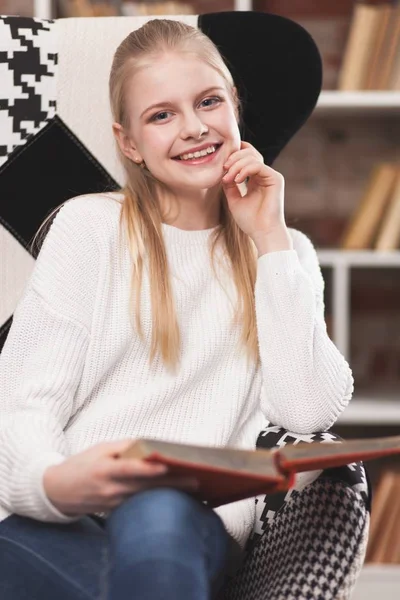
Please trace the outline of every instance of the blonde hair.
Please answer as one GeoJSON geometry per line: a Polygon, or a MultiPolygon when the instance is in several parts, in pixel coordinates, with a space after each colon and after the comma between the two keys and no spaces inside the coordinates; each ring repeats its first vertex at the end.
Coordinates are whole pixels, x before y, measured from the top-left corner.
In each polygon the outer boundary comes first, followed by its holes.
{"type": "MultiPolygon", "coordinates": [[[[162,234],[162,223],[164,219],[158,197],[157,189],[163,189],[163,184],[154,178],[148,170],[142,168],[127,157],[116,143],[116,148],[128,182],[119,190],[124,196],[119,222],[120,228],[125,227],[133,268],[131,276],[130,303],[133,309],[133,295],[136,290],[136,299],[134,309],[136,325],[139,336],[143,339],[139,308],[144,258],[148,257],[152,314],[152,332],[150,358],[151,364],[159,351],[166,368],[175,372],[180,354],[181,338],[174,303],[165,247],[162,234]]],[[[191,52],[213,68],[223,77],[235,107],[238,121],[240,113],[240,102],[235,92],[232,76],[217,48],[211,40],[198,29],[178,21],[163,19],[152,19],[124,39],[115,52],[109,78],[109,97],[113,119],[128,133],[130,124],[126,100],[127,84],[144,62],[165,51],[191,52]]],[[[225,195],[221,185],[220,196],[220,223],[210,237],[210,249],[212,269],[216,278],[215,261],[215,248],[221,239],[229,258],[238,297],[233,326],[241,320],[242,328],[240,343],[246,350],[247,359],[253,359],[258,366],[260,360],[256,322],[254,293],[257,263],[256,247],[250,237],[241,230],[233,218],[227,204],[225,195]]],[[[43,223],[33,241],[45,225],[60,207],[56,207],[43,223]]]]}

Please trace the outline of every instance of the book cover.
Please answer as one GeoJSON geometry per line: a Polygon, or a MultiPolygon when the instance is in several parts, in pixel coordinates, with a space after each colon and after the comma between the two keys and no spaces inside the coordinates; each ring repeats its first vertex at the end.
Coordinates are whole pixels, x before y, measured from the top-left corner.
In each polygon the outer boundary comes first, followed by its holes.
{"type": "MultiPolygon", "coordinates": [[[[383,507],[383,514],[381,515],[379,531],[375,539],[375,543],[371,557],[371,562],[376,563],[382,563],[386,564],[394,561],[395,542],[398,535],[399,500],[400,484],[400,475],[392,471],[387,479],[386,501],[383,507]]],[[[373,513],[374,507],[371,508],[373,513]]]]}
{"type": "Polygon", "coordinates": [[[176,443],[151,439],[141,439],[132,441],[132,445],[120,456],[124,458],[140,459],[168,465],[170,475],[194,477],[200,483],[195,495],[213,507],[265,493],[274,493],[293,487],[295,473],[339,466],[362,460],[369,460],[393,454],[400,454],[400,436],[382,438],[351,440],[339,443],[329,443],[323,442],[311,444],[305,443],[267,450],[263,449],[248,450],[226,447],[220,448],[176,443]]]}
{"type": "MultiPolygon", "coordinates": [[[[389,79],[387,86],[387,89],[391,91],[400,91],[400,36],[398,36],[397,43],[395,50],[395,54],[389,79]]],[[[400,11],[400,4],[399,9],[400,11]]],[[[399,17],[400,20],[400,14],[399,17]]]]}
{"type": "Polygon", "coordinates": [[[394,498],[393,493],[395,489],[396,475],[391,469],[386,469],[381,475],[372,500],[372,505],[370,525],[368,545],[365,559],[367,563],[375,562],[377,557],[381,552],[382,535],[386,529],[387,521],[387,516],[390,512],[389,507],[394,498]]]}
{"type": "Polygon", "coordinates": [[[380,90],[386,90],[390,89],[392,74],[396,64],[396,56],[399,48],[400,38],[400,4],[399,4],[392,7],[392,12],[390,21],[386,35],[383,51],[383,57],[381,63],[379,72],[377,76],[375,89],[380,90]]]}
{"type": "Polygon", "coordinates": [[[398,249],[400,245],[400,168],[399,168],[393,192],[378,232],[374,247],[379,251],[390,251],[398,249]]]}
{"type": "Polygon", "coordinates": [[[380,76],[387,59],[387,42],[390,37],[391,29],[393,25],[393,20],[395,13],[395,6],[388,2],[387,4],[382,5],[382,8],[380,12],[379,22],[377,25],[377,31],[375,40],[373,46],[370,66],[366,75],[366,79],[364,85],[364,89],[369,90],[375,90],[379,89],[380,76]]]}
{"type": "Polygon", "coordinates": [[[381,5],[376,6],[362,3],[355,3],[354,10],[338,80],[338,89],[342,91],[357,90],[363,89],[369,69],[375,43],[379,32],[381,21],[381,17],[384,7],[381,5]]]}
{"type": "Polygon", "coordinates": [[[362,195],[360,202],[349,222],[346,228],[341,241],[341,248],[349,250],[371,248],[383,215],[391,197],[395,183],[398,170],[397,164],[391,163],[380,163],[374,167],[367,183],[366,189],[362,195]]]}

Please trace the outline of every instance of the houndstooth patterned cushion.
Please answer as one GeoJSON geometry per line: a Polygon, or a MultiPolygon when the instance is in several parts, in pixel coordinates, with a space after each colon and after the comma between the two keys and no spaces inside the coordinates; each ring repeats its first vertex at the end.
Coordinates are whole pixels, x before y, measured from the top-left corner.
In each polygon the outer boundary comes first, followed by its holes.
{"type": "Polygon", "coordinates": [[[340,600],[348,599],[364,560],[369,524],[369,516],[363,497],[343,482],[318,479],[299,492],[294,490],[290,498],[247,555],[238,573],[226,586],[217,600],[340,600]]]}
{"type": "MultiPolygon", "coordinates": [[[[288,491],[270,495],[261,495],[256,498],[256,516],[254,528],[247,544],[243,564],[235,576],[229,578],[217,600],[348,600],[356,582],[364,561],[368,538],[371,501],[371,487],[363,462],[333,468],[297,474],[294,486],[288,491]]],[[[304,435],[290,432],[273,424],[260,431],[256,447],[270,448],[303,442],[340,443],[341,437],[330,431],[304,435]]]]}
{"type": "MultiPolygon", "coordinates": [[[[256,542],[266,529],[267,525],[271,524],[276,514],[291,497],[294,491],[300,491],[319,477],[324,477],[345,482],[356,492],[360,494],[364,501],[370,513],[371,489],[363,462],[358,462],[330,469],[310,471],[296,474],[294,486],[290,490],[270,495],[261,495],[256,498],[256,514],[254,528],[248,543],[248,549],[256,542]]],[[[331,431],[308,434],[300,434],[288,431],[278,426],[269,425],[260,432],[257,442],[257,447],[267,449],[275,447],[282,447],[288,444],[296,445],[301,442],[312,443],[318,442],[323,443],[339,443],[343,439],[331,431]]]]}

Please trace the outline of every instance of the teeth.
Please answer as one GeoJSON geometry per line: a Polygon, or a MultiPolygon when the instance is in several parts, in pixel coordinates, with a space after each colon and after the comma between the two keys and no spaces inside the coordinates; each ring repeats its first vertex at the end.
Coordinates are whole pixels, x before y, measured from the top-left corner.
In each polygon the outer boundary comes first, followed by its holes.
{"type": "Polygon", "coordinates": [[[211,146],[201,151],[198,151],[194,153],[189,153],[181,155],[178,157],[182,160],[188,160],[190,159],[202,157],[212,153],[216,151],[216,147],[215,146],[211,146]]]}

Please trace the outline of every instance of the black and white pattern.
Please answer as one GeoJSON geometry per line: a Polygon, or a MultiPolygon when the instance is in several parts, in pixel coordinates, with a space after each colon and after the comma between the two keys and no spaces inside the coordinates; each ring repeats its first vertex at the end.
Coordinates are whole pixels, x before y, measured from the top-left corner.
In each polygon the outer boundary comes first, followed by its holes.
{"type": "Polygon", "coordinates": [[[38,133],[54,115],[56,110],[56,87],[55,78],[57,61],[56,42],[53,32],[53,21],[19,17],[19,18],[3,16],[0,20],[0,68],[1,72],[0,109],[1,123],[0,166],[5,163],[9,156],[16,148],[25,144],[29,137],[38,133]]]}
{"type": "MultiPolygon", "coordinates": [[[[87,111],[72,131],[69,121],[62,117],[66,113],[76,115],[79,111],[86,88],[92,89],[92,85],[78,88],[74,71],[82,64],[89,36],[86,32],[71,40],[71,32],[80,28],[81,19],[48,20],[12,15],[0,15],[0,255],[5,268],[0,270],[0,353],[11,328],[13,314],[34,267],[36,252],[31,250],[30,245],[41,224],[51,211],[67,199],[80,194],[110,191],[118,187],[108,170],[114,159],[114,147],[99,140],[92,143],[90,147],[86,145],[88,127],[102,132],[112,128],[96,103],[96,110],[87,111]],[[97,149],[109,148],[104,164],[96,159],[97,149]],[[74,39],[79,46],[75,48],[79,61],[70,58],[69,42],[74,47],[74,39]],[[98,126],[103,121],[104,127],[98,126]]],[[[99,63],[107,68],[102,56],[98,56],[99,63]]],[[[92,66],[98,78],[101,70],[92,66]]],[[[93,19],[91,31],[99,19],[93,19]]],[[[100,52],[92,45],[94,54],[100,52]]],[[[91,54],[87,59],[86,64],[92,60],[91,54]]]]}
{"type": "MultiPolygon", "coordinates": [[[[257,496],[256,501],[256,522],[246,548],[243,564],[235,576],[230,577],[217,600],[349,600],[365,558],[368,539],[371,496],[371,487],[363,462],[338,467],[299,474],[290,490],[276,494],[257,496]]],[[[267,449],[305,442],[341,443],[342,438],[330,431],[304,435],[288,431],[278,426],[270,425],[260,432],[256,447],[267,449]]]]}
{"type": "MultiPolygon", "coordinates": [[[[308,485],[314,481],[322,478],[344,482],[363,497],[368,511],[370,511],[371,490],[363,463],[359,462],[329,469],[310,471],[296,474],[295,481],[293,487],[287,491],[280,492],[275,494],[256,496],[256,517],[253,531],[248,542],[248,548],[252,547],[272,522],[278,513],[290,499],[294,492],[300,492],[308,485]]],[[[260,432],[257,442],[257,447],[267,449],[275,447],[282,447],[288,444],[296,445],[301,442],[311,443],[315,442],[326,443],[340,443],[343,439],[331,431],[308,434],[300,434],[288,431],[278,426],[270,425],[260,432]]]]}
{"type": "Polygon", "coordinates": [[[295,490],[246,557],[237,575],[228,582],[217,600],[348,600],[350,596],[364,561],[369,527],[369,514],[362,496],[344,482],[318,479],[299,492],[295,490]]]}

